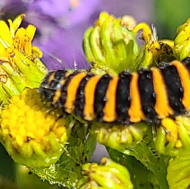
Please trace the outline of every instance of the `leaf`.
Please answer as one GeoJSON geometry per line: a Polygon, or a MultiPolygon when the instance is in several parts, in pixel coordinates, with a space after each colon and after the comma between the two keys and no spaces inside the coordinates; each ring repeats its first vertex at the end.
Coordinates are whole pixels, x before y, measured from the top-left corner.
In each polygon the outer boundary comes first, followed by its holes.
{"type": "Polygon", "coordinates": [[[32,173],[33,172],[43,179],[47,180],[52,184],[57,184],[70,188],[68,189],[76,188],[78,181],[83,178],[82,173],[82,168],[83,164],[87,163],[93,153],[96,144],[94,136],[88,135],[89,131],[87,125],[84,124],[79,122],[76,122],[76,123],[73,127],[70,135],[68,143],[65,147],[65,151],[62,155],[59,161],[55,164],[53,164],[49,167],[45,168],[43,167],[38,169],[34,168],[31,168],[32,173]]]}
{"type": "Polygon", "coordinates": [[[140,161],[136,160],[133,156],[129,156],[121,153],[115,150],[109,149],[108,151],[111,158],[115,161],[126,167],[130,173],[131,179],[135,189],[151,189],[153,185],[154,187],[158,185],[158,184],[155,179],[154,176],[151,171],[148,170],[140,161]]]}
{"type": "Polygon", "coordinates": [[[169,186],[172,189],[179,189],[177,188],[184,189],[189,188],[190,184],[190,154],[188,153],[182,153],[178,155],[180,156],[175,157],[174,159],[170,161],[167,171],[167,178],[169,186]]]}
{"type": "Polygon", "coordinates": [[[130,171],[132,180],[134,185],[134,188],[142,188],[144,185],[146,189],[152,185],[157,188],[163,189],[167,189],[168,187],[167,181],[166,178],[166,174],[169,158],[168,156],[159,155],[150,147],[151,145],[148,146],[147,141],[144,140],[139,143],[133,148],[132,148],[128,151],[127,152],[128,154],[121,153],[114,150],[109,149],[109,154],[112,159],[113,157],[113,160],[126,166],[129,171],[130,171]],[[141,180],[142,177],[146,177],[144,178],[141,180]],[[133,166],[130,165],[132,164],[133,166]]]}

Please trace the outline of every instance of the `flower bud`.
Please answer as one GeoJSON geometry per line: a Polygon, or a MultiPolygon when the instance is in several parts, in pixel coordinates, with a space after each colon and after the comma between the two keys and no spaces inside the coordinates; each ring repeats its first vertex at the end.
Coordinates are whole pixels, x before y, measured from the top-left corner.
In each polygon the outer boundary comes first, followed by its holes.
{"type": "Polygon", "coordinates": [[[185,58],[189,56],[190,56],[190,18],[188,19],[187,19],[186,23],[185,23],[178,28],[177,31],[177,35],[174,41],[174,53],[177,59],[183,60],[185,58]]]}
{"type": "Polygon", "coordinates": [[[176,119],[168,118],[166,118],[161,121],[161,125],[158,129],[155,135],[154,139],[155,143],[155,147],[158,152],[162,154],[170,155],[171,156],[175,156],[179,154],[179,152],[183,151],[188,151],[190,148],[190,117],[182,116],[178,116],[174,118],[176,119]]]}
{"type": "Polygon", "coordinates": [[[180,154],[169,162],[169,165],[167,169],[167,178],[168,184],[170,189],[185,189],[189,188],[190,184],[190,162],[190,158],[189,153],[186,154],[182,153],[180,154]]]}
{"type": "Polygon", "coordinates": [[[97,189],[101,188],[104,189],[110,189],[114,188],[121,189],[129,189],[133,188],[133,186],[131,182],[129,173],[127,169],[123,166],[119,164],[114,162],[111,160],[106,158],[102,158],[101,163],[99,166],[97,163],[88,163],[83,166],[83,173],[87,178],[89,182],[82,186],[81,189],[92,189],[90,188],[97,189]]]}
{"type": "Polygon", "coordinates": [[[21,164],[25,165],[29,167],[35,167],[48,166],[53,163],[57,162],[63,152],[63,145],[67,142],[67,137],[66,120],[62,116],[62,112],[59,110],[55,110],[51,108],[47,103],[45,106],[36,89],[25,89],[20,95],[14,96],[11,100],[10,104],[6,106],[2,112],[1,116],[0,137],[2,143],[8,152],[15,162],[21,164]]]}
{"type": "Polygon", "coordinates": [[[112,125],[112,126],[108,124],[94,124],[96,137],[99,143],[110,147],[119,151],[123,151],[127,149],[129,147],[134,146],[141,141],[147,132],[149,126],[144,123],[136,123],[138,124],[131,125],[125,126],[127,125],[112,125]]]}
{"type": "Polygon", "coordinates": [[[126,70],[136,57],[138,53],[138,46],[136,42],[132,31],[130,29],[134,27],[135,23],[133,18],[126,17],[117,19],[113,16],[104,12],[100,14],[99,19],[95,24],[95,26],[88,29],[87,30],[84,35],[83,45],[84,51],[88,61],[93,63],[93,71],[95,72],[101,70],[105,72],[109,72],[111,74],[117,74],[124,70],[126,70]]]}

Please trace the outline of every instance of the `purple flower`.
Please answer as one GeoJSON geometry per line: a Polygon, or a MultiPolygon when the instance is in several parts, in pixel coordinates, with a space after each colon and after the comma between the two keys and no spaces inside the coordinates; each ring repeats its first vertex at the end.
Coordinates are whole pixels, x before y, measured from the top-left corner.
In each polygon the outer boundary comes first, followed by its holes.
{"type": "Polygon", "coordinates": [[[68,0],[61,1],[59,0],[35,0],[33,4],[32,2],[30,5],[30,10],[32,10],[39,13],[39,14],[46,15],[55,19],[55,20],[61,18],[59,17],[63,17],[66,13],[67,15],[68,10],[70,7],[70,1],[68,0]]]}
{"type": "Polygon", "coordinates": [[[66,0],[62,1],[58,0],[37,0],[33,2],[35,3],[30,4],[30,11],[32,10],[39,13],[39,14],[48,16],[52,18],[59,26],[66,28],[82,23],[84,21],[88,20],[89,16],[97,9],[100,2],[100,0],[91,0],[93,1],[85,0],[66,0]]]}
{"type": "Polygon", "coordinates": [[[76,68],[80,69],[89,68],[89,66],[85,58],[85,56],[82,50],[82,46],[83,32],[85,31],[85,27],[83,25],[83,30],[76,27],[72,28],[65,29],[61,28],[57,28],[51,38],[45,43],[41,43],[41,44],[37,46],[42,50],[44,54],[43,59],[46,66],[50,69],[57,69],[70,68],[68,69],[76,68]],[[51,60],[52,62],[53,63],[49,64],[51,60]]]}
{"type": "Polygon", "coordinates": [[[86,60],[82,49],[82,45],[83,35],[88,26],[92,24],[94,20],[92,21],[90,17],[98,7],[99,3],[99,0],[92,1],[84,0],[79,1],[75,0],[69,1],[67,0],[63,2],[59,0],[55,0],[53,4],[51,0],[47,1],[40,0],[36,0],[33,4],[30,5],[30,13],[32,18],[35,18],[35,22],[28,20],[29,21],[36,25],[41,35],[41,38],[36,38],[35,43],[42,50],[44,54],[42,60],[46,66],[50,69],[76,68],[89,68],[89,65],[86,60]],[[40,17],[40,21],[36,20],[40,17]],[[34,15],[38,12],[37,16],[34,15]]]}

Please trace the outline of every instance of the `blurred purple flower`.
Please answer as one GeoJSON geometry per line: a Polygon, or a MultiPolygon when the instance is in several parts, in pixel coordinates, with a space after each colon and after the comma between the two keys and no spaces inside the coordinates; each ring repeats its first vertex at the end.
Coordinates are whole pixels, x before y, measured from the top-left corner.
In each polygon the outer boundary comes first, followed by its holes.
{"type": "Polygon", "coordinates": [[[42,60],[47,67],[51,70],[53,69],[72,68],[89,68],[89,67],[82,49],[82,41],[85,30],[94,23],[101,11],[106,11],[117,16],[122,16],[126,14],[132,15],[138,21],[145,21],[151,24],[153,16],[152,8],[149,7],[154,5],[152,0],[108,0],[63,0],[65,1],[57,0],[0,0],[0,8],[1,16],[4,18],[8,16],[12,18],[17,14],[25,12],[27,15],[25,21],[36,26],[38,30],[35,38],[34,45],[38,46],[43,52],[43,56],[42,60]]]}
{"type": "Polygon", "coordinates": [[[91,0],[93,1],[85,0],[66,0],[62,1],[58,0],[37,0],[31,4],[30,9],[35,11],[42,15],[45,15],[51,17],[54,21],[58,23],[59,26],[66,28],[73,26],[87,20],[89,17],[98,7],[100,0],[91,0]]]}
{"type": "MultiPolygon", "coordinates": [[[[43,61],[49,69],[73,68],[76,67],[80,69],[89,68],[89,65],[86,60],[82,48],[82,43],[83,35],[88,26],[93,23],[90,18],[90,17],[98,7],[99,3],[99,0],[95,0],[91,1],[87,0],[65,0],[63,5],[63,1],[55,0],[53,4],[51,0],[47,1],[43,0],[37,0],[32,4],[30,4],[30,14],[38,12],[38,14],[35,22],[28,20],[32,23],[37,26],[41,34],[40,40],[37,39],[35,42],[38,47],[44,52],[43,61]],[[40,16],[40,22],[36,21],[40,16]],[[46,33],[46,35],[42,36],[46,33]]],[[[34,18],[35,13],[32,17],[34,18]]]]}

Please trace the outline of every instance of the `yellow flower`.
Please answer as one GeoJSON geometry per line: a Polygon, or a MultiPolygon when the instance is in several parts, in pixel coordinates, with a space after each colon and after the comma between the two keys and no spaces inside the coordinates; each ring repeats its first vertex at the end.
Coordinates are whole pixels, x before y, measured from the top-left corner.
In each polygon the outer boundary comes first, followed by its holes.
{"type": "Polygon", "coordinates": [[[50,107],[50,105],[46,104],[45,106],[36,89],[25,89],[19,96],[15,96],[11,99],[11,103],[2,111],[1,118],[0,134],[1,140],[3,144],[8,152],[16,162],[31,167],[49,166],[51,164],[56,162],[60,157],[63,152],[63,146],[67,140],[67,136],[66,121],[62,116],[62,112],[59,110],[55,110],[50,107]]]}
{"type": "Polygon", "coordinates": [[[33,38],[35,33],[36,29],[33,25],[30,25],[25,29],[21,27],[20,29],[19,27],[22,21],[25,16],[24,14],[21,14],[13,21],[9,19],[8,21],[9,23],[9,28],[5,21],[0,20],[0,29],[1,27],[0,34],[0,61],[5,62],[12,62],[15,55],[16,54],[18,54],[17,50],[18,51],[32,60],[37,57],[41,58],[42,56],[42,52],[36,47],[31,44],[33,38]]]}
{"type": "Polygon", "coordinates": [[[39,59],[42,57],[42,52],[36,47],[32,45],[32,40],[34,36],[36,29],[33,25],[29,25],[26,29],[19,27],[25,15],[21,14],[15,19],[13,21],[9,19],[9,27],[5,21],[0,20],[0,63],[1,61],[0,68],[0,101],[3,101],[3,104],[7,104],[7,100],[6,96],[10,97],[21,93],[25,87],[35,88],[39,87],[41,81],[47,72],[47,69],[39,59]]]}

